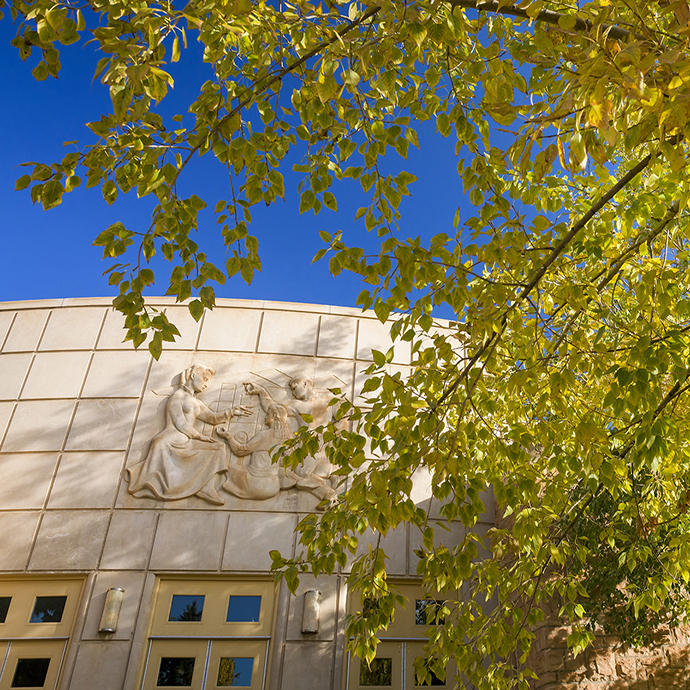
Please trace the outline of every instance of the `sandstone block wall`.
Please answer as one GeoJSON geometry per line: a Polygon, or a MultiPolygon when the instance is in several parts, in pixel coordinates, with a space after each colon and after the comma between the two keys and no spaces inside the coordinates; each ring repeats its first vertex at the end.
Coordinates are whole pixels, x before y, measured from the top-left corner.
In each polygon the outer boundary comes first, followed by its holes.
{"type": "Polygon", "coordinates": [[[617,637],[609,635],[599,635],[593,647],[576,657],[567,648],[566,641],[570,628],[552,621],[538,628],[534,650],[530,662],[540,679],[534,683],[535,690],[688,690],[690,686],[690,628],[684,627],[671,631],[663,631],[654,636],[653,645],[636,648],[621,644],[617,637]]]}

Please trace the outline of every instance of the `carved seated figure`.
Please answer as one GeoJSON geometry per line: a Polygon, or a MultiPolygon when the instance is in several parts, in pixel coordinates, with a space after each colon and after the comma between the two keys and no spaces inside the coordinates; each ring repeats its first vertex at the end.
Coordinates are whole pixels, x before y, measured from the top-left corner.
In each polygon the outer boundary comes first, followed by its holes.
{"type": "Polygon", "coordinates": [[[222,412],[213,412],[196,396],[204,390],[215,373],[212,368],[199,364],[195,364],[180,375],[181,384],[168,398],[166,405],[166,426],[151,442],[148,452],[144,460],[127,469],[130,493],[138,497],[147,497],[168,500],[180,499],[195,495],[215,505],[223,505],[224,501],[215,488],[217,476],[227,471],[227,449],[218,440],[197,430],[194,425],[197,420],[214,425],[228,422],[232,417],[249,415],[252,411],[241,405],[222,412]]]}
{"type": "Polygon", "coordinates": [[[230,464],[226,481],[222,488],[238,498],[261,500],[276,496],[281,489],[288,489],[296,484],[297,479],[292,471],[272,462],[272,451],[286,439],[292,435],[288,422],[288,412],[282,404],[272,404],[266,412],[265,423],[267,428],[259,432],[245,443],[240,442],[237,438],[230,434],[224,426],[218,427],[216,431],[220,437],[226,440],[233,453],[239,458],[251,456],[248,467],[240,463],[230,464]]]}

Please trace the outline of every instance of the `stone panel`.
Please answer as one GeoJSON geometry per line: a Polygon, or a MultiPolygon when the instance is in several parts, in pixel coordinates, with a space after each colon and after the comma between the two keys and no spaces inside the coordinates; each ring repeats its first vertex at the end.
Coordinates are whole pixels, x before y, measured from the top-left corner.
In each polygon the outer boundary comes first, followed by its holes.
{"type": "Polygon", "coordinates": [[[431,507],[432,492],[431,474],[428,468],[423,466],[416,469],[411,477],[413,485],[410,495],[411,500],[418,506],[422,507],[429,515],[431,507]]]}
{"type": "Polygon", "coordinates": [[[165,428],[165,410],[167,399],[166,397],[147,394],[141,404],[137,418],[134,433],[131,444],[128,465],[134,464],[145,457],[149,446],[152,439],[165,428]]]}
{"type": "Polygon", "coordinates": [[[25,311],[19,311],[12,325],[11,329],[3,347],[3,352],[34,351],[38,344],[48,314],[48,310],[40,309],[33,310],[29,309],[25,311]]]}
{"type": "Polygon", "coordinates": [[[145,573],[121,572],[100,572],[97,576],[88,606],[84,628],[82,634],[82,639],[128,640],[133,635],[139,601],[145,578],[145,573]],[[116,632],[112,633],[99,633],[98,629],[105,602],[107,590],[114,587],[124,589],[123,599],[116,632]]]}
{"type": "Polygon", "coordinates": [[[315,577],[305,574],[300,577],[300,583],[294,596],[290,595],[286,640],[335,640],[338,598],[338,585],[336,576],[321,576],[315,577]],[[320,604],[319,627],[318,633],[302,633],[302,620],[304,608],[305,592],[309,590],[315,590],[320,592],[320,604]]]}
{"type": "Polygon", "coordinates": [[[321,357],[331,357],[352,359],[355,354],[355,344],[357,325],[357,319],[341,316],[323,315],[321,319],[318,342],[317,355],[321,357]]]}
{"type": "Polygon", "coordinates": [[[223,570],[258,571],[268,571],[271,565],[270,550],[279,550],[283,555],[291,556],[293,548],[293,534],[297,521],[297,516],[284,513],[231,513],[223,560],[223,570]]]}
{"type": "Polygon", "coordinates": [[[9,331],[15,312],[13,311],[0,311],[0,350],[9,331]]]}
{"type": "Polygon", "coordinates": [[[125,318],[121,313],[116,311],[110,307],[107,311],[105,320],[97,342],[97,348],[101,350],[106,349],[117,349],[132,350],[132,345],[131,341],[123,342],[126,334],[124,324],[125,318]]]}
{"type": "Polygon", "coordinates": [[[50,401],[28,401],[19,403],[13,417],[2,447],[3,452],[60,450],[62,446],[72,415],[74,407],[74,401],[52,400],[50,401]]]}
{"type": "Polygon", "coordinates": [[[228,517],[224,512],[190,512],[174,511],[162,514],[156,532],[150,566],[151,570],[215,571],[219,569],[222,550],[222,545],[228,517]]]}
{"type": "Polygon", "coordinates": [[[146,350],[132,351],[126,352],[98,352],[94,355],[82,396],[88,398],[111,398],[140,397],[142,387],[150,359],[150,356],[146,350]]]}
{"type": "MultiPolygon", "coordinates": [[[[390,530],[386,536],[381,536],[380,545],[387,557],[386,562],[387,571],[390,576],[401,575],[407,575],[406,545],[407,547],[407,531],[404,525],[400,525],[394,530],[390,530]]],[[[368,552],[370,545],[375,548],[378,541],[379,533],[374,534],[371,530],[367,530],[363,534],[359,535],[359,540],[356,557],[368,552]]],[[[349,571],[349,567],[343,570],[349,571]]],[[[412,574],[416,574],[413,569],[412,574]]]]}
{"type": "Polygon", "coordinates": [[[34,360],[22,393],[22,399],[39,398],[69,398],[78,396],[85,376],[91,354],[86,351],[76,351],[72,352],[54,352],[37,354],[34,360]]]}
{"type": "Polygon", "coordinates": [[[176,338],[175,342],[165,343],[164,349],[169,350],[176,350],[180,349],[191,350],[195,348],[197,342],[200,324],[194,320],[186,306],[171,307],[162,308],[170,322],[174,324],[180,332],[180,336],[176,338]]]}
{"type": "MultiPolygon", "coordinates": [[[[431,474],[427,467],[420,467],[412,474],[413,488],[409,496],[416,505],[424,509],[429,517],[433,519],[439,519],[441,515],[440,511],[443,504],[437,499],[432,497],[432,493],[431,474]]],[[[490,487],[487,491],[481,492],[479,496],[484,506],[484,511],[479,518],[479,522],[493,524],[494,520],[494,501],[492,489],[490,487]]],[[[452,496],[448,501],[452,501],[452,496]]]]}
{"type": "MultiPolygon", "coordinates": [[[[132,646],[126,673],[123,690],[139,690],[141,681],[139,674],[142,659],[148,648],[148,616],[139,615],[132,640],[132,646]]],[[[148,571],[144,584],[140,605],[140,611],[150,612],[154,602],[157,580],[157,576],[148,571]]]]}
{"type": "Polygon", "coordinates": [[[68,308],[54,309],[51,313],[40,346],[39,350],[92,350],[95,344],[105,313],[105,309],[101,307],[88,307],[86,308],[68,308]]]}
{"type": "Polygon", "coordinates": [[[4,354],[0,356],[0,399],[9,400],[14,400],[18,398],[20,392],[32,359],[32,354],[28,353],[22,353],[20,354],[4,354]]]}
{"type": "Polygon", "coordinates": [[[260,500],[247,499],[234,496],[227,492],[223,492],[223,497],[225,500],[225,508],[231,511],[268,512],[278,511],[283,512],[293,512],[300,508],[300,494],[307,493],[294,489],[282,490],[275,496],[271,498],[260,500]]]}
{"type": "Polygon", "coordinates": [[[43,507],[56,465],[57,457],[55,453],[34,453],[30,454],[0,454],[0,476],[2,480],[0,484],[0,506],[5,510],[24,509],[39,509],[43,507]]]}
{"type": "Polygon", "coordinates": [[[157,361],[152,360],[145,390],[145,397],[155,396],[159,401],[165,399],[179,384],[180,374],[196,362],[207,364],[206,360],[200,358],[191,352],[181,351],[167,353],[157,361]]]}
{"type": "MultiPolygon", "coordinates": [[[[361,394],[364,385],[368,377],[364,372],[367,365],[361,362],[357,362],[355,365],[355,378],[353,386],[354,393],[353,400],[354,405],[361,406],[366,406],[366,401],[372,394],[368,393],[363,396],[361,394]]],[[[367,442],[367,447],[369,447],[369,442],[367,442]]]]}
{"type": "Polygon", "coordinates": [[[25,568],[40,515],[40,512],[12,512],[8,513],[0,513],[0,534],[2,534],[2,549],[0,549],[0,571],[12,571],[21,570],[25,568]]]}
{"type": "Polygon", "coordinates": [[[74,669],[69,686],[70,690],[92,690],[96,687],[100,690],[122,690],[129,653],[129,643],[121,641],[95,641],[93,642],[84,642],[80,644],[74,669]]]}
{"type": "Polygon", "coordinates": [[[63,510],[47,512],[43,519],[29,565],[30,570],[83,570],[95,568],[97,565],[106,531],[109,514],[104,511],[81,511],[63,510]]]}
{"type": "Polygon", "coordinates": [[[78,452],[63,454],[49,500],[48,508],[110,508],[113,502],[123,461],[123,452],[98,452],[94,453],[78,452]]]}
{"type": "Polygon", "coordinates": [[[110,524],[100,565],[101,569],[137,570],[146,568],[149,560],[154,534],[157,517],[156,511],[132,511],[114,511],[110,524]]]}
{"type": "Polygon", "coordinates": [[[249,352],[254,352],[256,349],[262,312],[257,309],[230,309],[217,308],[205,313],[199,343],[199,350],[211,350],[249,352]]]}
{"type": "MultiPolygon", "coordinates": [[[[208,510],[209,506],[208,502],[194,497],[198,502],[195,506],[187,503],[190,499],[183,499],[179,501],[171,501],[167,504],[161,499],[142,497],[136,497],[128,492],[129,484],[127,480],[123,479],[120,483],[114,508],[118,510],[170,509],[174,508],[185,509],[191,509],[196,508],[208,510]]],[[[135,464],[133,461],[127,464],[130,465],[135,464]]]]}
{"type": "Polygon", "coordinates": [[[353,361],[349,361],[333,359],[317,358],[315,361],[315,366],[314,381],[317,388],[325,388],[331,390],[338,387],[346,397],[351,400],[353,388],[354,370],[353,361]]]}
{"type": "MultiPolygon", "coordinates": [[[[483,538],[490,526],[481,522],[470,529],[458,522],[454,522],[449,524],[445,521],[431,521],[431,524],[434,528],[434,546],[437,547],[443,545],[450,549],[458,545],[469,531],[483,538]]],[[[419,559],[414,552],[421,549],[423,545],[421,529],[410,525],[409,560],[410,575],[416,574],[416,570],[419,559]]],[[[477,544],[477,548],[481,558],[482,550],[481,545],[477,544]]],[[[486,555],[490,555],[487,550],[486,555]]]]}
{"type": "Polygon", "coordinates": [[[0,402],[0,445],[1,445],[3,437],[8,425],[10,417],[14,408],[14,402],[0,402]]]}
{"type": "Polygon", "coordinates": [[[316,349],[316,339],[319,322],[319,315],[315,314],[295,312],[265,311],[259,343],[258,351],[264,353],[274,353],[311,356],[315,355],[316,349]]]}
{"type": "MultiPolygon", "coordinates": [[[[361,394],[365,381],[370,377],[364,373],[368,365],[363,362],[355,362],[355,378],[353,388],[353,401],[355,405],[362,406],[367,404],[364,400],[371,397],[373,393],[370,392],[363,396],[361,394]]],[[[399,373],[403,380],[409,376],[411,371],[411,366],[390,364],[385,366],[385,370],[390,376],[394,376],[399,373]]]]}
{"type": "MultiPolygon", "coordinates": [[[[324,690],[333,687],[333,643],[325,642],[299,643],[289,642],[285,646],[282,673],[282,679],[281,690],[296,690],[315,689],[324,690]]],[[[334,686],[338,687],[341,683],[337,682],[334,686]]]]}
{"type": "MultiPolygon", "coordinates": [[[[384,324],[377,320],[373,319],[361,319],[359,323],[358,341],[357,348],[357,358],[363,360],[371,361],[373,359],[371,351],[376,350],[385,353],[390,349],[393,343],[390,337],[390,326],[388,323],[384,324]]],[[[401,364],[409,364],[411,355],[411,342],[397,340],[394,349],[394,355],[393,362],[401,364]]]]}
{"type": "Polygon", "coordinates": [[[119,399],[100,399],[96,400],[79,400],[75,417],[66,446],[66,450],[122,450],[126,449],[137,406],[137,400],[119,399]]]}

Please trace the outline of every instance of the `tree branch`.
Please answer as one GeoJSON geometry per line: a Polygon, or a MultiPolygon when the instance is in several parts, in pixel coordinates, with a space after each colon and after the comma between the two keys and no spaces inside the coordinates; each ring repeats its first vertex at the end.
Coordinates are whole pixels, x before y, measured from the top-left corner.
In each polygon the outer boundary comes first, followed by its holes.
{"type": "MultiPolygon", "coordinates": [[[[679,211],[679,201],[674,201],[669,207],[665,216],[654,229],[646,231],[640,231],[633,242],[613,263],[608,272],[604,269],[597,274],[593,280],[601,279],[595,288],[599,295],[606,286],[620,271],[628,258],[641,246],[646,243],[651,243],[668,225],[677,215],[679,211]]],[[[594,297],[589,297],[584,306],[574,311],[567,323],[552,346],[552,353],[545,359],[546,363],[555,356],[561,344],[565,339],[575,321],[584,310],[592,301],[594,297]]],[[[559,310],[568,305],[567,301],[560,306],[559,310]]]]}
{"type": "MultiPolygon", "coordinates": [[[[541,21],[553,25],[559,26],[559,20],[567,17],[570,21],[575,20],[572,30],[588,34],[594,27],[593,22],[571,15],[567,15],[549,10],[542,10],[534,17],[530,16],[526,10],[515,5],[507,5],[501,6],[500,2],[493,0],[483,2],[479,0],[445,0],[450,6],[481,11],[487,11],[537,21],[541,21]]],[[[628,29],[613,25],[603,24],[598,27],[610,38],[614,39],[627,40],[631,33],[628,29]]]]}
{"type": "Polygon", "coordinates": [[[549,268],[563,252],[576,236],[596,214],[622,189],[650,164],[653,154],[648,154],[600,198],[589,209],[571,228],[537,270],[533,272],[526,286],[506,311],[500,321],[499,328],[492,333],[478,349],[463,369],[441,396],[430,408],[433,413],[457,388],[460,382],[469,372],[479,359],[501,336],[505,330],[510,312],[526,299],[539,282],[549,268]]]}

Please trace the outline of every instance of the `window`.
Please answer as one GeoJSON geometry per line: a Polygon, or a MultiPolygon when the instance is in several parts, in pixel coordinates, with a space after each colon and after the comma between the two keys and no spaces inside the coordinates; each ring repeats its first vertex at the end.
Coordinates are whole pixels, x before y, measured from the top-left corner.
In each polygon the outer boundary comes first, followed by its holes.
{"type": "Polygon", "coordinates": [[[0,688],[41,688],[47,690],[54,690],[57,686],[77,611],[83,585],[83,578],[66,577],[58,580],[38,578],[23,578],[0,580],[0,655],[5,663],[0,662],[0,688]]]}
{"type": "Polygon", "coordinates": [[[0,599],[0,624],[5,623],[9,609],[12,597],[10,596],[2,596],[0,599]]]}
{"type": "Polygon", "coordinates": [[[446,682],[440,679],[433,670],[427,668],[428,676],[424,676],[424,681],[421,680],[421,676],[415,668],[414,681],[415,687],[420,687],[437,686],[444,687],[446,686],[446,682]]]}
{"type": "Polygon", "coordinates": [[[182,687],[194,690],[219,690],[230,687],[264,690],[266,681],[266,665],[274,617],[275,587],[271,580],[189,580],[166,578],[159,580],[154,608],[142,689],[149,690],[165,687],[182,687]]]}
{"type": "Polygon", "coordinates": [[[229,595],[228,609],[226,618],[226,622],[258,622],[260,614],[261,604],[261,596],[243,596],[229,595]]]}
{"type": "Polygon", "coordinates": [[[62,619],[67,598],[66,596],[37,596],[35,601],[30,620],[30,623],[60,623],[62,619]]]}
{"type": "Polygon", "coordinates": [[[200,622],[202,618],[205,596],[203,595],[173,595],[168,620],[172,622],[200,622]]]}
{"type": "MultiPolygon", "coordinates": [[[[446,675],[442,681],[436,671],[443,677],[442,670],[426,667],[427,673],[420,676],[415,667],[415,660],[425,658],[424,647],[427,640],[425,633],[430,625],[443,623],[449,611],[442,596],[428,596],[420,586],[400,583],[397,587],[407,601],[405,609],[396,609],[394,619],[386,630],[380,630],[377,635],[381,641],[378,645],[376,656],[369,665],[349,653],[346,681],[346,690],[378,690],[427,687],[454,688],[454,666],[450,665],[445,669],[446,675]]],[[[347,607],[352,614],[360,610],[366,613],[376,608],[376,602],[365,600],[363,604],[351,599],[347,607]]]]}
{"type": "Polygon", "coordinates": [[[360,670],[359,685],[366,687],[391,687],[393,680],[393,660],[389,657],[378,657],[373,659],[370,665],[364,664],[360,664],[360,670]]]}
{"type": "Polygon", "coordinates": [[[191,687],[195,663],[195,657],[162,657],[159,668],[158,677],[156,687],[191,687]]]}
{"type": "Polygon", "coordinates": [[[20,687],[24,688],[31,687],[44,687],[51,660],[50,658],[21,658],[17,660],[16,667],[11,687],[20,687]]]}
{"type": "Polygon", "coordinates": [[[415,599],[415,624],[418,626],[426,626],[430,624],[442,624],[445,620],[443,613],[444,601],[430,598],[424,598],[422,599],[415,599]]]}
{"type": "Polygon", "coordinates": [[[383,637],[377,647],[377,654],[370,665],[354,656],[350,656],[348,680],[348,690],[399,690],[402,686],[403,646],[401,642],[384,641],[383,637]]]}
{"type": "Polygon", "coordinates": [[[236,687],[251,687],[251,683],[254,659],[251,657],[233,658],[229,657],[221,657],[220,659],[217,683],[219,687],[235,686],[236,687]]]}

